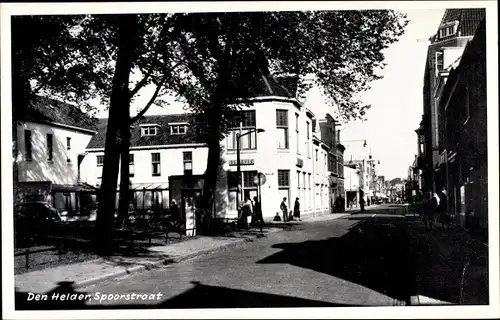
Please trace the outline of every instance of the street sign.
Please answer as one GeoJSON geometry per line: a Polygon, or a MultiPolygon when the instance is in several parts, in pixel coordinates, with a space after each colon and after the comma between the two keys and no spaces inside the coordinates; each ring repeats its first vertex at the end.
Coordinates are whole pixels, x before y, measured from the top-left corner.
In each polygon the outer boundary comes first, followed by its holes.
{"type": "Polygon", "coordinates": [[[264,185],[266,181],[266,175],[260,172],[258,174],[254,176],[253,181],[254,184],[258,186],[264,185]]]}

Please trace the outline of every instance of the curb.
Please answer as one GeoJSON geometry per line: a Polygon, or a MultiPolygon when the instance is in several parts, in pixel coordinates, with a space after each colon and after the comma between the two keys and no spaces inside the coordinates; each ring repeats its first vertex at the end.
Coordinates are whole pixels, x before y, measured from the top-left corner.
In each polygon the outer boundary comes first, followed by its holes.
{"type": "MultiPolygon", "coordinates": [[[[228,243],[212,248],[195,252],[181,256],[165,259],[149,263],[133,266],[124,270],[107,274],[94,278],[73,283],[73,288],[80,288],[89,286],[109,279],[131,274],[146,270],[151,270],[159,267],[160,266],[165,266],[182,262],[191,258],[198,256],[214,253],[222,249],[231,248],[229,247],[235,246],[244,242],[250,242],[262,238],[257,236],[241,238],[229,243],[228,243]]],[[[283,229],[279,229],[268,233],[271,234],[283,231],[283,229]]],[[[96,258],[95,262],[101,260],[96,258]]]]}
{"type": "Polygon", "coordinates": [[[442,305],[453,305],[453,303],[445,301],[443,301],[424,296],[419,295],[415,295],[410,297],[409,304],[411,306],[426,306],[437,305],[435,306],[442,305]]]}

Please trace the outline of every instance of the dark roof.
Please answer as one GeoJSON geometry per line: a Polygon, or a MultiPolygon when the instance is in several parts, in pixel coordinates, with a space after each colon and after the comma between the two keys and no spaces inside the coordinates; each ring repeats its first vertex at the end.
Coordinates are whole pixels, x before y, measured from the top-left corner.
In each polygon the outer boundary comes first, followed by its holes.
{"type": "Polygon", "coordinates": [[[13,113],[15,119],[17,120],[39,122],[50,122],[77,127],[83,129],[96,130],[97,119],[90,116],[81,111],[77,106],[59,101],[51,98],[39,96],[35,96],[28,106],[14,106],[13,113]]]}
{"type": "Polygon", "coordinates": [[[295,84],[295,88],[297,83],[293,84],[293,79],[281,78],[278,80],[270,74],[262,74],[255,82],[254,89],[254,96],[256,97],[275,96],[289,98],[295,98],[295,90],[292,89],[295,84]]]}
{"type": "MultiPolygon", "coordinates": [[[[169,145],[181,144],[198,143],[202,142],[201,138],[195,134],[193,126],[189,125],[188,128],[187,133],[182,135],[174,135],[170,134],[170,130],[169,123],[178,122],[191,122],[191,114],[184,114],[160,115],[142,116],[137,122],[132,125],[131,134],[131,147],[144,146],[169,145]],[[141,136],[141,124],[158,124],[156,136],[141,136]]],[[[105,142],[107,123],[108,119],[100,119],[98,126],[98,133],[92,138],[87,147],[88,148],[104,148],[105,142]]]]}
{"type": "Polygon", "coordinates": [[[483,8],[471,8],[467,9],[447,9],[444,14],[441,22],[440,26],[448,22],[457,21],[459,22],[458,29],[456,34],[450,37],[451,38],[458,36],[473,36],[479,24],[485,17],[486,10],[483,8]]]}

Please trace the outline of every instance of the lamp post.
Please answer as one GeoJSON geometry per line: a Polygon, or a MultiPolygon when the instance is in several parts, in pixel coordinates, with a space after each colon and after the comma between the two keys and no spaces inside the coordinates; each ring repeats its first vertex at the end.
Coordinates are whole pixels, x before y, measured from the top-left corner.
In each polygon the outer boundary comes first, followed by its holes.
{"type": "Polygon", "coordinates": [[[239,211],[240,201],[241,176],[241,172],[240,151],[240,138],[246,135],[250,134],[254,132],[261,133],[265,131],[264,129],[251,129],[248,131],[242,134],[239,132],[236,133],[236,143],[237,157],[236,161],[237,167],[237,192],[236,203],[237,211],[239,211]]]}

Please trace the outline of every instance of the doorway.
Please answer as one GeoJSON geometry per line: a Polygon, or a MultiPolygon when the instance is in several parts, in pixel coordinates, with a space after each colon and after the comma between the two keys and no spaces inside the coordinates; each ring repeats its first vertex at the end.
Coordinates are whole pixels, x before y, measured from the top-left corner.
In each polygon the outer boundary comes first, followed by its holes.
{"type": "Polygon", "coordinates": [[[197,210],[198,211],[201,194],[201,190],[197,189],[181,189],[181,211],[182,217],[186,223],[185,228],[186,232],[186,236],[196,236],[197,217],[198,218],[197,210]]]}

